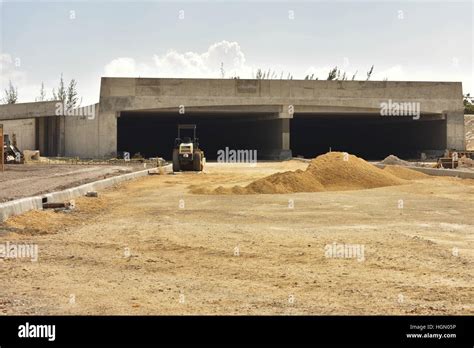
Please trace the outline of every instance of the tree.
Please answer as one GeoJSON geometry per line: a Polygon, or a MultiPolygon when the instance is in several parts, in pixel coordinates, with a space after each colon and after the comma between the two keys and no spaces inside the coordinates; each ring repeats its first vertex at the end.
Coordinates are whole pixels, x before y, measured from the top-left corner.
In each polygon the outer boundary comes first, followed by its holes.
{"type": "Polygon", "coordinates": [[[44,82],[41,83],[40,93],[39,97],[36,98],[36,101],[45,101],[46,99],[46,94],[44,86],[44,82]]]}
{"type": "Polygon", "coordinates": [[[464,113],[465,114],[474,114],[474,97],[471,97],[469,92],[468,94],[463,95],[464,113]]]}
{"type": "Polygon", "coordinates": [[[374,66],[373,64],[370,69],[367,73],[367,80],[366,78],[367,82],[370,78],[373,72],[374,66]]]}
{"type": "Polygon", "coordinates": [[[63,78],[63,74],[61,72],[60,80],[58,88],[57,95],[55,90],[54,87],[52,93],[53,95],[53,100],[59,100],[63,103],[67,102],[66,101],[66,91],[63,78]]]}
{"type": "Polygon", "coordinates": [[[18,91],[16,87],[15,88],[10,80],[9,83],[8,89],[6,89],[4,90],[5,96],[3,100],[4,103],[9,104],[14,104],[17,102],[18,98],[18,91]]]}
{"type": "Polygon", "coordinates": [[[221,78],[225,78],[225,75],[224,64],[222,61],[220,67],[221,78]]]}
{"type": "Polygon", "coordinates": [[[338,74],[338,71],[337,66],[335,67],[329,71],[328,75],[327,80],[335,80],[338,74]]]}
{"type": "Polygon", "coordinates": [[[76,87],[77,85],[75,79],[72,79],[69,84],[66,95],[66,110],[70,110],[77,106],[78,102],[78,95],[76,87]]]}

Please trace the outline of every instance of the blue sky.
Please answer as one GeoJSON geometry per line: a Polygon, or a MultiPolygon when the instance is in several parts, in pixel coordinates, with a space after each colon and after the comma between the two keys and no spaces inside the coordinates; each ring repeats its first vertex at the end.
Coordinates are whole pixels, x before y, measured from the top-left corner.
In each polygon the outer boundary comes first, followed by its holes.
{"type": "Polygon", "coordinates": [[[278,77],[291,73],[296,79],[312,73],[324,80],[330,68],[336,65],[351,75],[358,70],[357,78],[363,79],[371,64],[375,65],[373,79],[444,81],[462,81],[465,92],[474,93],[473,72],[473,5],[471,1],[457,2],[398,1],[278,2],[241,1],[229,3],[209,1],[197,2],[99,2],[93,1],[71,2],[22,2],[9,1],[1,3],[0,54],[2,91],[10,79],[19,88],[20,102],[34,101],[43,80],[49,97],[62,72],[66,80],[75,78],[84,104],[98,101],[100,76],[207,77],[220,77],[220,62],[224,63],[225,75],[251,78],[258,68],[275,71],[278,77]]]}

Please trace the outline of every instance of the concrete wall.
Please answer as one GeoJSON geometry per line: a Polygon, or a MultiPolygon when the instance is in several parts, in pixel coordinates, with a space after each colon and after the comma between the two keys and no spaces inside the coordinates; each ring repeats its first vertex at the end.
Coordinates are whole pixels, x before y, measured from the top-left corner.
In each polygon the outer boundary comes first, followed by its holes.
{"type": "Polygon", "coordinates": [[[20,151],[27,150],[35,150],[36,148],[35,125],[35,121],[34,117],[29,119],[5,120],[0,120],[0,124],[3,124],[4,134],[8,134],[12,142],[14,133],[16,136],[16,140],[17,146],[20,151]]]}
{"type": "MultiPolygon", "coordinates": [[[[150,112],[178,112],[179,106],[183,105],[187,111],[212,112],[219,110],[220,114],[231,117],[237,112],[243,113],[247,112],[270,113],[282,122],[268,122],[268,132],[281,153],[289,152],[291,148],[289,126],[292,116],[287,111],[289,105],[294,106],[294,112],[300,114],[362,114],[380,116],[380,104],[389,100],[396,102],[420,102],[422,115],[446,118],[446,147],[461,150],[465,149],[465,142],[461,83],[453,82],[355,81],[257,80],[233,79],[166,79],[144,78],[101,78],[100,103],[95,107],[96,113],[94,120],[76,116],[58,116],[54,132],[45,133],[38,129],[39,138],[54,136],[54,151],[59,155],[87,157],[112,157],[116,155],[117,147],[117,118],[121,112],[140,110],[150,112]]],[[[0,120],[27,119],[56,115],[56,101],[50,102],[29,103],[0,106],[0,120]]]]}
{"type": "Polygon", "coordinates": [[[99,104],[95,104],[94,107],[95,111],[94,115],[76,116],[65,116],[65,156],[70,157],[93,158],[99,157],[99,145],[100,141],[99,134],[99,119],[98,114],[99,104]]]}
{"type": "MultiPolygon", "coordinates": [[[[447,121],[447,147],[461,150],[465,148],[464,133],[464,125],[460,121],[460,114],[463,108],[462,101],[462,84],[457,82],[350,81],[264,80],[222,79],[165,79],[143,78],[101,78],[99,129],[100,138],[99,156],[114,156],[117,146],[116,129],[118,113],[131,110],[168,111],[177,112],[181,104],[188,110],[199,110],[203,112],[215,110],[246,110],[266,107],[280,110],[275,113],[278,118],[291,119],[292,115],[286,112],[289,105],[293,105],[295,114],[329,114],[346,113],[380,115],[380,104],[389,100],[396,102],[419,102],[421,114],[445,117],[447,121]]],[[[278,136],[282,151],[289,147],[290,135],[286,124],[278,136]]],[[[232,118],[232,112],[227,113],[232,118]]]]}
{"type": "Polygon", "coordinates": [[[107,111],[177,107],[182,104],[187,107],[198,106],[239,105],[295,105],[295,112],[315,112],[325,106],[327,111],[332,107],[361,108],[368,110],[380,110],[380,103],[391,99],[395,101],[417,101],[421,103],[421,112],[426,113],[441,113],[448,110],[457,111],[462,109],[462,84],[457,82],[356,81],[258,80],[230,79],[164,79],[142,78],[102,78],[100,97],[101,111],[107,111]]]}
{"type": "Polygon", "coordinates": [[[59,101],[48,101],[44,102],[21,103],[15,104],[8,104],[0,105],[0,121],[5,120],[15,119],[34,118],[38,117],[51,116],[56,114],[56,103],[59,101]]]}

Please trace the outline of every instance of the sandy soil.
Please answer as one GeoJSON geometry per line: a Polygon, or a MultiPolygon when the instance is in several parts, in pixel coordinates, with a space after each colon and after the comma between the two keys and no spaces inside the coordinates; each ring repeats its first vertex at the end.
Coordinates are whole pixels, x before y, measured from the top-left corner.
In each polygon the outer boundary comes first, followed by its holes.
{"type": "Polygon", "coordinates": [[[47,164],[31,163],[33,164],[15,165],[11,164],[6,166],[6,171],[0,174],[0,203],[3,202],[23,197],[32,196],[65,189],[109,177],[119,175],[136,170],[144,169],[142,165],[119,166],[113,165],[77,165],[55,164],[47,164]]]}
{"type": "Polygon", "coordinates": [[[34,212],[10,219],[0,229],[0,243],[37,243],[40,257],[36,263],[26,259],[0,259],[0,313],[9,314],[474,314],[473,266],[474,262],[474,181],[451,178],[431,178],[411,181],[403,185],[355,191],[248,195],[196,195],[190,193],[190,185],[241,185],[278,171],[305,169],[305,163],[292,161],[281,163],[260,163],[256,166],[208,164],[205,172],[146,177],[103,192],[99,198],[79,198],[74,213],[34,212]],[[364,247],[363,259],[328,257],[326,246],[334,243],[364,247]],[[403,200],[403,208],[399,208],[399,200],[403,200]]]}

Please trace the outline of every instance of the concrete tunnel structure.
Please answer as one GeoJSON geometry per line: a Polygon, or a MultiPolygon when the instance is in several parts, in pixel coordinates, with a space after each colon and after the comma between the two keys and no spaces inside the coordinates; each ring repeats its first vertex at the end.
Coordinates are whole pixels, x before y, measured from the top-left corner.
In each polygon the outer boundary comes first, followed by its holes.
{"type": "Polygon", "coordinates": [[[139,152],[146,157],[162,157],[170,159],[178,124],[195,123],[201,146],[210,160],[217,158],[217,151],[227,148],[238,150],[257,150],[258,159],[279,160],[301,155],[309,158],[328,151],[345,151],[367,159],[381,159],[392,153],[403,158],[416,158],[422,152],[441,156],[445,149],[465,150],[464,120],[461,82],[351,81],[216,79],[122,78],[103,78],[101,82],[99,103],[93,106],[93,116],[66,116],[58,114],[56,102],[30,103],[0,106],[0,121],[7,130],[14,127],[12,123],[32,119],[28,134],[26,143],[40,150],[43,155],[89,158],[111,158],[123,151],[133,154],[139,152]],[[409,116],[381,116],[381,104],[386,103],[415,103],[419,108],[419,118],[409,116]]]}

